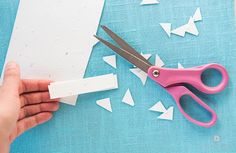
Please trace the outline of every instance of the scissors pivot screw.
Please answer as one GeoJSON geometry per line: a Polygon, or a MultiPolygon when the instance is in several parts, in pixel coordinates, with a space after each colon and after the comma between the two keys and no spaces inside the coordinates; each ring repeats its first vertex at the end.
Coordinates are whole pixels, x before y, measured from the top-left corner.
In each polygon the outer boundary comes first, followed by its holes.
{"type": "Polygon", "coordinates": [[[159,70],[155,70],[153,71],[153,75],[155,78],[159,77],[160,73],[160,71],[159,70]]]}

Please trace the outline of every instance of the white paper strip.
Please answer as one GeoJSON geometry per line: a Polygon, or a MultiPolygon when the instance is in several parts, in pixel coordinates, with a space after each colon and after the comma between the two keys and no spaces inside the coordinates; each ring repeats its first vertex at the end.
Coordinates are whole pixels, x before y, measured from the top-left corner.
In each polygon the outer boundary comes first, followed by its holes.
{"type": "Polygon", "coordinates": [[[106,99],[97,100],[96,103],[97,105],[101,107],[110,112],[112,112],[111,101],[110,103],[110,98],[106,98],[106,99]]]}
{"type": "Polygon", "coordinates": [[[78,95],[69,97],[60,98],[60,102],[66,104],[75,106],[77,101],[78,95]]]}
{"type": "Polygon", "coordinates": [[[155,0],[142,0],[141,4],[139,5],[146,5],[159,4],[159,1],[155,0]]]}
{"type": "Polygon", "coordinates": [[[59,82],[53,83],[49,85],[49,90],[51,99],[59,98],[63,97],[67,97],[77,95],[88,93],[103,91],[115,89],[119,88],[118,87],[117,75],[109,74],[107,75],[106,75],[94,77],[83,79],[69,81],[59,82]]]}

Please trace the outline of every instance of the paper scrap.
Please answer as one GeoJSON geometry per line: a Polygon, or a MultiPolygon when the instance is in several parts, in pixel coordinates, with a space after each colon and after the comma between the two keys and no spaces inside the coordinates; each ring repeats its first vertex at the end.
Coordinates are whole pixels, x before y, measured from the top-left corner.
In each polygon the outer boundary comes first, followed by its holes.
{"type": "Polygon", "coordinates": [[[106,98],[106,99],[97,100],[96,103],[97,105],[101,107],[110,112],[112,112],[111,101],[110,103],[110,98],[106,98]]]}
{"type": "Polygon", "coordinates": [[[75,80],[69,81],[58,82],[52,83],[49,85],[49,90],[51,99],[66,97],[83,94],[88,93],[103,91],[115,89],[119,88],[118,87],[117,75],[111,74],[107,74],[109,75],[105,75],[94,77],[88,78],[75,80]]]}
{"type": "Polygon", "coordinates": [[[141,53],[142,56],[147,60],[149,60],[151,58],[152,54],[145,54],[141,53]]]}
{"type": "Polygon", "coordinates": [[[134,106],[134,101],[130,91],[130,89],[128,89],[125,94],[122,100],[122,102],[131,106],[134,106]]]}
{"type": "Polygon", "coordinates": [[[60,102],[66,104],[70,105],[75,106],[77,101],[78,95],[76,95],[74,96],[68,97],[60,98],[60,102]]]}
{"type": "Polygon", "coordinates": [[[160,55],[156,54],[155,65],[159,67],[163,67],[165,65],[163,61],[159,56],[160,55]]]}
{"type": "Polygon", "coordinates": [[[146,5],[159,4],[159,1],[157,0],[142,0],[141,4],[139,5],[146,5]]]}
{"type": "Polygon", "coordinates": [[[203,20],[202,19],[202,17],[200,8],[198,6],[197,11],[196,9],[194,16],[193,14],[193,18],[195,22],[203,20]]]}
{"type": "Polygon", "coordinates": [[[107,56],[103,57],[103,60],[108,64],[114,68],[116,69],[117,68],[116,59],[116,55],[110,55],[112,56],[107,56]]]}
{"type": "Polygon", "coordinates": [[[196,26],[193,18],[191,16],[187,25],[186,32],[187,32],[194,35],[198,36],[199,34],[199,32],[196,26]]]}
{"type": "MultiPolygon", "coordinates": [[[[18,10],[10,43],[5,62],[12,61],[16,61],[21,67],[21,75],[22,79],[47,79],[57,81],[70,80],[83,78],[93,46],[94,46],[95,42],[93,35],[96,34],[103,8],[104,0],[96,0],[92,1],[84,0],[60,0],[21,0],[19,4],[18,10]]],[[[77,101],[72,101],[73,103],[77,101]]]]}
{"type": "MultiPolygon", "coordinates": [[[[147,60],[149,60],[151,58],[152,54],[143,54],[141,51],[141,55],[147,60]]],[[[135,68],[137,66],[134,65],[133,67],[135,68]]]]}
{"type": "Polygon", "coordinates": [[[160,100],[159,102],[158,102],[153,106],[149,109],[150,111],[161,112],[163,113],[167,111],[165,107],[164,106],[160,100]]]}
{"type": "Polygon", "coordinates": [[[169,120],[173,120],[173,116],[174,108],[173,106],[169,108],[165,111],[165,112],[158,117],[158,119],[169,120]]]}
{"type": "Polygon", "coordinates": [[[178,63],[178,69],[184,69],[183,65],[180,63],[178,63]]]}
{"type": "Polygon", "coordinates": [[[160,23],[160,24],[163,29],[167,34],[170,38],[171,34],[171,23],[160,23]]]}
{"type": "Polygon", "coordinates": [[[129,70],[138,77],[141,81],[143,85],[145,85],[147,80],[148,75],[146,74],[148,73],[146,73],[140,69],[138,68],[134,68],[129,70]]]}
{"type": "Polygon", "coordinates": [[[186,32],[187,27],[188,29],[188,24],[184,24],[186,25],[183,25],[171,31],[171,33],[179,36],[184,37],[186,32]]]}

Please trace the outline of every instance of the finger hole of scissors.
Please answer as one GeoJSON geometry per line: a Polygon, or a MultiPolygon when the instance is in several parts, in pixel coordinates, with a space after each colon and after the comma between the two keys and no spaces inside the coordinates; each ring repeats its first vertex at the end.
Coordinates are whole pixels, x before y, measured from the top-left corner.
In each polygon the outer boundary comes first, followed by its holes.
{"type": "Polygon", "coordinates": [[[220,85],[222,81],[222,77],[223,77],[221,72],[219,70],[212,68],[204,70],[202,74],[201,75],[201,79],[202,83],[208,87],[216,87],[220,85]]]}
{"type": "Polygon", "coordinates": [[[210,122],[212,119],[212,114],[204,108],[198,103],[189,95],[185,95],[180,98],[180,105],[185,113],[189,116],[195,120],[205,123],[210,122]]]}

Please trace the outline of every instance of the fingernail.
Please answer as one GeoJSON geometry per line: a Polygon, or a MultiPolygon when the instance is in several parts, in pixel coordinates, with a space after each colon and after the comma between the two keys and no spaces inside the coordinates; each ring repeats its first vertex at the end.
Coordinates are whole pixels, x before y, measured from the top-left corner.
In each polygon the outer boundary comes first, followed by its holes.
{"type": "Polygon", "coordinates": [[[13,69],[18,67],[18,65],[14,62],[8,62],[6,66],[6,69],[13,69]]]}

